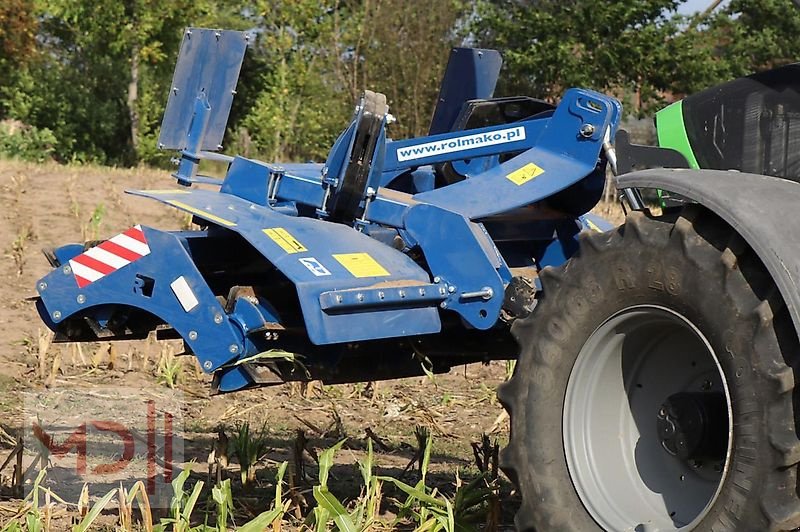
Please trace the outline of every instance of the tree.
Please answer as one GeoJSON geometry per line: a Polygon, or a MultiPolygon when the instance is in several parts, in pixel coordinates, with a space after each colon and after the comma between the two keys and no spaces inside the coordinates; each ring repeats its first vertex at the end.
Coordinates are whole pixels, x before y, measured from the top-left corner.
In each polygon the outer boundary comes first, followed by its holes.
{"type": "Polygon", "coordinates": [[[479,45],[498,48],[504,52],[506,70],[501,89],[506,92],[519,92],[553,101],[568,87],[581,86],[615,94],[630,104],[635,113],[644,114],[654,105],[661,103],[665,94],[674,91],[677,83],[684,88],[704,84],[720,70],[715,56],[709,53],[709,43],[700,38],[701,32],[685,31],[688,19],[677,14],[677,7],[683,0],[616,0],[605,2],[582,0],[541,0],[534,2],[520,2],[516,0],[483,0],[478,3],[477,15],[473,25],[475,39],[479,45]]]}

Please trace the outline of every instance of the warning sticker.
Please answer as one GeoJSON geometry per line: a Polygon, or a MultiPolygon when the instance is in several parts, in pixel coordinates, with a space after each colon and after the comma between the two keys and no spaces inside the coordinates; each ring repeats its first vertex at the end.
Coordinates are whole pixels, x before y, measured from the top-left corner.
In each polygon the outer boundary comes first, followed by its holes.
{"type": "Polygon", "coordinates": [[[524,166],[506,175],[505,177],[517,185],[520,186],[532,180],[545,172],[545,170],[533,163],[529,163],[524,166]]]}
{"type": "Polygon", "coordinates": [[[304,246],[287,231],[283,228],[277,227],[279,228],[269,228],[262,231],[287,253],[291,254],[303,252],[308,250],[304,246]]]}
{"type": "Polygon", "coordinates": [[[314,257],[309,257],[307,258],[301,258],[297,260],[302,264],[312,273],[316,276],[328,276],[332,273],[314,257]]]}
{"type": "Polygon", "coordinates": [[[350,253],[346,254],[335,254],[332,256],[355,277],[359,278],[368,277],[373,277],[390,276],[389,272],[367,253],[350,253]]]}

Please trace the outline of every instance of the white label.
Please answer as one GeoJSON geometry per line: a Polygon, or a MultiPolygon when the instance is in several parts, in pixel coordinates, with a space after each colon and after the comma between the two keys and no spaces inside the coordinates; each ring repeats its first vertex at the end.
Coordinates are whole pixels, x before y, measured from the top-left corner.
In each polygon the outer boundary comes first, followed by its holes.
{"type": "Polygon", "coordinates": [[[197,299],[184,277],[182,275],[169,285],[183,308],[185,312],[189,312],[199,304],[197,299]]]}
{"type": "Polygon", "coordinates": [[[310,271],[316,276],[326,276],[331,275],[331,272],[325,267],[315,258],[311,257],[307,258],[301,258],[297,260],[302,264],[310,271]]]}
{"type": "Polygon", "coordinates": [[[526,136],[524,125],[495,131],[452,138],[416,145],[398,148],[396,152],[397,160],[401,162],[468,150],[480,147],[509,143],[524,140],[526,136]]]}

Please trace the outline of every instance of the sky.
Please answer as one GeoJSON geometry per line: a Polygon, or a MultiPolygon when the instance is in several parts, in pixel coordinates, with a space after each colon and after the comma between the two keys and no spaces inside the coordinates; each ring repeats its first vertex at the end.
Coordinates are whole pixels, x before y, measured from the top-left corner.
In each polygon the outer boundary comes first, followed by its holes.
{"type": "Polygon", "coordinates": [[[713,0],[688,0],[679,6],[678,11],[684,14],[690,14],[699,11],[703,10],[710,6],[713,0]]]}

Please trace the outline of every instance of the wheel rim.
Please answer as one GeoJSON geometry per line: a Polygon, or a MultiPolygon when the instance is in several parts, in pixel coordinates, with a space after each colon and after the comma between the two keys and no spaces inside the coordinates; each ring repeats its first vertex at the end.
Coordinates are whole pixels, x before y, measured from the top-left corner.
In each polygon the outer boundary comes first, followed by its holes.
{"type": "Polygon", "coordinates": [[[563,413],[563,438],[568,469],[578,496],[595,521],[606,530],[675,530],[692,526],[701,520],[716,499],[726,474],[730,457],[732,417],[730,397],[724,374],[709,343],[698,329],[684,317],[666,308],[654,306],[636,306],[622,310],[607,320],[594,331],[577,357],[568,382],[563,413]]]}

